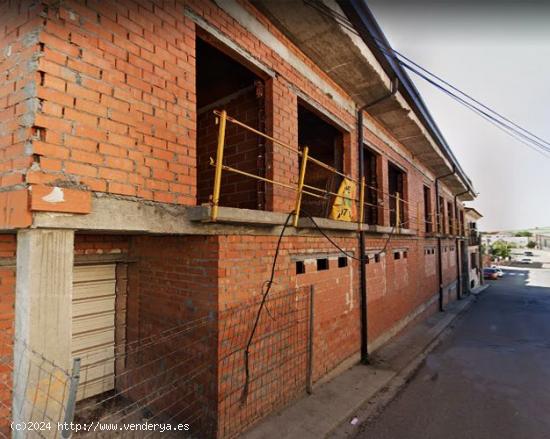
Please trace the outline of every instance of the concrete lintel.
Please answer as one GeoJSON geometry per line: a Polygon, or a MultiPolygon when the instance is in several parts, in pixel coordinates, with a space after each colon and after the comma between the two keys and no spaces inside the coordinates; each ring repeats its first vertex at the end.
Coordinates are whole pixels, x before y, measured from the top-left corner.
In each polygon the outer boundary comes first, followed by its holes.
{"type": "Polygon", "coordinates": [[[216,5],[240,24],[244,28],[252,34],[268,47],[275,52],[295,69],[318,86],[326,95],[330,95],[336,104],[351,114],[355,115],[355,104],[349,97],[345,96],[335,87],[330,84],[326,81],[301,59],[281,41],[272,34],[269,29],[248,11],[237,0],[216,0],[216,5]]]}

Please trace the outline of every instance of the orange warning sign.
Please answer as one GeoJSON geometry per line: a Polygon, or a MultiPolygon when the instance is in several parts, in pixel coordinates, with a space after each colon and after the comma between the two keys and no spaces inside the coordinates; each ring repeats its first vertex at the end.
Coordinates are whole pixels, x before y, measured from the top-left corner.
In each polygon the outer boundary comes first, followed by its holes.
{"type": "Polygon", "coordinates": [[[354,202],[356,190],[356,184],[352,181],[344,178],[338,190],[338,196],[336,197],[331,210],[330,219],[345,221],[354,221],[356,217],[356,207],[354,202]]]}

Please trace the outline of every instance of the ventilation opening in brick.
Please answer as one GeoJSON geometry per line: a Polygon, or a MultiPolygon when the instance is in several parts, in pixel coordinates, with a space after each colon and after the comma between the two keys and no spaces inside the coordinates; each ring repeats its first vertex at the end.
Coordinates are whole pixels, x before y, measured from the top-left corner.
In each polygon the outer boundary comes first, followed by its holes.
{"type": "MultiPolygon", "coordinates": [[[[197,136],[197,204],[208,202],[213,190],[214,168],[210,163],[210,157],[215,158],[219,127],[213,110],[226,110],[228,115],[255,129],[265,132],[264,103],[264,85],[262,80],[245,66],[204,40],[197,38],[196,46],[197,136]]],[[[228,122],[225,137],[225,144],[223,161],[225,165],[253,174],[263,176],[265,169],[265,145],[263,138],[234,124],[228,122]]],[[[255,179],[227,171],[223,171],[219,206],[258,209],[264,209],[264,186],[255,179]]]]}
{"type": "Polygon", "coordinates": [[[342,256],[338,258],[338,267],[340,268],[347,267],[348,265],[348,259],[346,256],[342,256]]]}
{"type": "MultiPolygon", "coordinates": [[[[308,146],[310,156],[323,162],[343,173],[343,133],[301,102],[298,106],[298,139],[300,147],[308,146]]],[[[305,180],[305,184],[324,190],[328,190],[336,193],[343,178],[314,163],[308,162],[305,180]]],[[[329,198],[323,199],[305,195],[302,201],[302,207],[309,215],[328,218],[333,200],[329,198]]],[[[299,165],[295,170],[298,175],[299,165]]]]}
{"type": "Polygon", "coordinates": [[[320,258],[316,260],[317,265],[317,269],[318,271],[327,270],[329,269],[329,262],[328,258],[320,258]]]}
{"type": "Polygon", "coordinates": [[[305,265],[304,261],[296,261],[296,274],[304,274],[305,272],[305,265]]]}

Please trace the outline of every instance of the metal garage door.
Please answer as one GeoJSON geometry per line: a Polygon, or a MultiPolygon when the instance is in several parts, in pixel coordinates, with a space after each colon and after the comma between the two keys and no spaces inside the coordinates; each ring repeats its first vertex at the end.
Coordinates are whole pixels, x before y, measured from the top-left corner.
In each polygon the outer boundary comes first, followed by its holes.
{"type": "Polygon", "coordinates": [[[79,389],[77,399],[82,399],[113,389],[114,385],[115,304],[115,289],[116,285],[115,272],[115,264],[97,265],[75,266],[73,273],[72,329],[72,356],[82,358],[79,389]]]}

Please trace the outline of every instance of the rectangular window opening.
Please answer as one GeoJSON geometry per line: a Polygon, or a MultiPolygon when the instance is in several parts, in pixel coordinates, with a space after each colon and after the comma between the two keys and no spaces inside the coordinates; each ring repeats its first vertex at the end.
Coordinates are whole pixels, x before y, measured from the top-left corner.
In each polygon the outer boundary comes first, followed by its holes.
{"type": "Polygon", "coordinates": [[[391,163],[388,163],[388,185],[389,197],[390,219],[390,226],[398,226],[401,228],[408,228],[407,221],[408,214],[406,206],[407,206],[406,199],[407,201],[406,173],[397,166],[391,163]],[[397,194],[399,194],[399,209],[397,207],[397,194]],[[397,224],[397,217],[398,209],[399,211],[399,224],[397,224]]]}
{"type": "Polygon", "coordinates": [[[346,256],[342,256],[338,258],[338,266],[339,268],[343,268],[348,266],[348,259],[346,256]]]}
{"type": "Polygon", "coordinates": [[[408,253],[409,252],[405,251],[403,253],[403,258],[406,259],[408,258],[408,253]]]}
{"type": "Polygon", "coordinates": [[[374,256],[375,263],[379,263],[380,261],[380,254],[378,253],[377,252],[374,256]]]}
{"type": "MultiPolygon", "coordinates": [[[[226,110],[228,115],[260,131],[265,132],[265,114],[264,81],[258,75],[248,68],[238,55],[219,43],[210,39],[197,37],[196,44],[196,78],[197,142],[196,160],[197,172],[197,205],[208,202],[213,190],[214,168],[210,163],[210,157],[216,157],[216,152],[219,126],[213,113],[214,110],[226,110]]],[[[265,176],[265,140],[240,127],[227,123],[225,137],[224,164],[256,175],[265,176]]],[[[219,205],[238,208],[265,209],[265,196],[264,183],[259,184],[255,179],[229,172],[223,172],[219,205]]]]}
{"type": "Polygon", "coordinates": [[[296,274],[304,274],[305,272],[305,262],[303,261],[296,261],[296,274]]]}
{"type": "MultiPolygon", "coordinates": [[[[298,143],[300,147],[307,146],[309,150],[309,156],[318,160],[336,169],[340,172],[344,172],[343,163],[344,133],[300,100],[298,106],[298,143]]],[[[337,193],[342,180],[342,177],[320,166],[310,163],[307,168],[305,178],[305,184],[319,189],[337,193]]],[[[310,216],[325,217],[329,215],[333,200],[329,197],[322,199],[309,196],[304,196],[302,200],[302,207],[310,216]]],[[[298,176],[299,165],[295,169],[298,176]]]]}
{"type": "Polygon", "coordinates": [[[432,211],[431,190],[429,186],[424,186],[424,210],[425,232],[429,233],[433,232],[432,211]]]}
{"type": "Polygon", "coordinates": [[[394,258],[395,260],[399,260],[401,257],[401,256],[400,252],[394,252],[394,258]]]}
{"type": "Polygon", "coordinates": [[[448,223],[447,226],[447,230],[448,234],[454,234],[454,212],[453,205],[450,201],[447,204],[447,219],[448,223]]]}
{"type": "Polygon", "coordinates": [[[442,234],[444,231],[445,218],[444,217],[444,201],[443,197],[438,197],[439,202],[438,203],[438,213],[437,211],[438,219],[437,223],[438,227],[438,233],[442,234]]]}
{"type": "Polygon", "coordinates": [[[316,260],[317,266],[317,270],[319,271],[328,270],[329,268],[329,262],[328,258],[320,258],[316,260]]]}
{"type": "Polygon", "coordinates": [[[381,225],[380,218],[384,215],[381,215],[379,203],[379,168],[381,159],[380,155],[368,147],[364,146],[364,159],[365,181],[365,195],[364,218],[365,223],[372,225],[381,225]]]}

